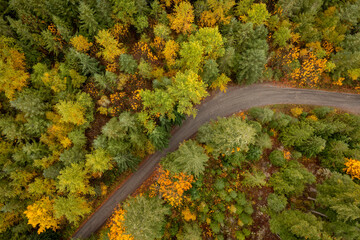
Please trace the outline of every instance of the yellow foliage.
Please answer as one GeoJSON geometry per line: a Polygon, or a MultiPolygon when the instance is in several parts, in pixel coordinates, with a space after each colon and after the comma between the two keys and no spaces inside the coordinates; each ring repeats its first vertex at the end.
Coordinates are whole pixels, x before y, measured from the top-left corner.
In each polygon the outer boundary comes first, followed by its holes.
{"type": "Polygon", "coordinates": [[[215,0],[208,0],[207,2],[208,6],[209,4],[210,10],[206,11],[203,11],[200,18],[200,26],[205,27],[215,27],[216,25],[223,24],[227,24],[230,22],[231,16],[232,15],[228,15],[228,13],[235,4],[234,0],[221,1],[215,0]]]}
{"type": "Polygon", "coordinates": [[[181,2],[185,0],[160,0],[161,3],[162,1],[163,5],[164,3],[166,7],[170,7],[172,3],[173,4],[176,5],[181,2]]]}
{"type": "Polygon", "coordinates": [[[121,208],[120,208],[114,212],[110,219],[109,224],[108,222],[109,231],[108,236],[110,240],[134,240],[133,236],[129,234],[125,233],[125,229],[123,225],[125,218],[124,219],[125,212],[126,211],[121,208]]]}
{"type": "Polygon", "coordinates": [[[19,91],[27,85],[27,80],[29,79],[29,75],[26,71],[25,65],[26,66],[24,54],[19,52],[16,48],[12,48],[8,47],[10,40],[2,37],[0,39],[0,91],[5,91],[5,96],[11,100],[13,100],[14,95],[16,90],[19,91]]]}
{"type": "Polygon", "coordinates": [[[358,68],[356,69],[348,70],[348,74],[351,79],[355,81],[356,79],[357,81],[360,76],[360,68],[358,68]]]}
{"type": "Polygon", "coordinates": [[[317,115],[310,115],[306,118],[313,121],[317,121],[319,119],[315,116],[317,115]]]}
{"type": "Polygon", "coordinates": [[[283,155],[284,153],[284,158],[287,160],[289,160],[291,156],[291,155],[290,151],[284,150],[283,155]]]}
{"type": "Polygon", "coordinates": [[[341,86],[343,85],[343,80],[344,82],[345,78],[341,77],[339,78],[338,79],[338,80],[333,82],[334,85],[341,86]]]}
{"type": "Polygon", "coordinates": [[[64,137],[61,141],[60,139],[60,143],[64,146],[63,147],[67,149],[68,148],[70,147],[72,143],[70,139],[68,137],[64,137]]]}
{"type": "Polygon", "coordinates": [[[81,35],[79,35],[70,39],[71,46],[72,44],[76,50],[80,52],[87,52],[93,44],[93,43],[90,42],[89,43],[87,38],[81,35]]]}
{"type": "Polygon", "coordinates": [[[175,30],[176,33],[182,33],[186,34],[192,31],[192,23],[194,22],[194,18],[193,7],[190,2],[181,2],[181,3],[175,6],[174,12],[173,14],[168,16],[169,19],[171,24],[171,29],[175,30]]]}
{"type": "Polygon", "coordinates": [[[58,73],[59,71],[59,65],[57,62],[54,67],[48,72],[45,72],[41,79],[46,86],[51,88],[55,93],[66,90],[66,81],[67,81],[66,77],[62,78],[60,76],[58,73]]]}
{"type": "Polygon", "coordinates": [[[195,221],[196,219],[196,215],[192,213],[191,212],[188,207],[187,209],[186,207],[186,209],[182,211],[183,216],[185,221],[191,221],[191,220],[195,221]]]}
{"type": "Polygon", "coordinates": [[[150,196],[152,197],[158,194],[162,197],[172,206],[179,206],[182,204],[184,192],[188,190],[192,187],[191,183],[194,181],[194,177],[192,175],[188,175],[184,173],[180,173],[171,175],[169,170],[166,170],[161,167],[159,169],[159,177],[155,183],[150,186],[150,196]]]}
{"type": "Polygon", "coordinates": [[[179,45],[174,40],[170,40],[166,42],[164,50],[163,49],[163,54],[167,62],[168,66],[171,66],[175,64],[175,60],[177,55],[176,53],[177,53],[179,49],[179,45]]]}
{"type": "Polygon", "coordinates": [[[231,81],[231,79],[227,77],[223,72],[211,85],[210,88],[214,89],[219,88],[220,91],[225,92],[226,92],[227,87],[227,83],[231,81]]]}
{"type": "Polygon", "coordinates": [[[290,110],[293,116],[296,117],[300,116],[303,112],[303,108],[298,107],[294,107],[296,108],[293,108],[290,110]]]}
{"type": "Polygon", "coordinates": [[[346,168],[344,168],[344,171],[348,174],[354,179],[355,178],[360,179],[360,161],[355,159],[347,158],[345,158],[346,162],[345,164],[346,168]]]}
{"type": "Polygon", "coordinates": [[[105,61],[109,62],[111,63],[115,61],[115,58],[124,53],[125,53],[125,49],[122,46],[111,34],[109,30],[100,30],[95,38],[96,40],[102,47],[101,51],[98,54],[99,57],[103,57],[105,61]]]}
{"type": "Polygon", "coordinates": [[[31,205],[28,206],[26,211],[24,211],[24,213],[28,219],[28,223],[32,225],[34,228],[38,226],[39,226],[38,233],[39,234],[50,228],[54,230],[54,231],[58,228],[59,220],[55,219],[53,214],[54,212],[53,206],[54,200],[51,200],[47,197],[43,197],[42,199],[37,201],[31,205]]]}

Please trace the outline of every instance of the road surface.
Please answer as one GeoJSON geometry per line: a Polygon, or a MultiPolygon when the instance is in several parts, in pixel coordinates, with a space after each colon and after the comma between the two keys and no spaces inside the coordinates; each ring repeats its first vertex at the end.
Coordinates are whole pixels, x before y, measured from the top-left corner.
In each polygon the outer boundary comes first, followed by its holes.
{"type": "Polygon", "coordinates": [[[304,104],[324,106],[331,106],[345,110],[352,113],[360,113],[360,95],[317,90],[301,89],[277,87],[272,85],[261,84],[244,87],[232,87],[228,89],[226,93],[218,93],[197,107],[198,111],[196,118],[190,117],[185,120],[183,124],[174,131],[167,149],[155,153],[145,160],[138,170],[129,177],[124,184],[111,195],[93,215],[88,218],[86,222],[82,224],[72,237],[75,238],[87,238],[101,227],[111,215],[114,209],[120,202],[124,200],[139,187],[150,176],[162,157],[178,148],[179,143],[189,138],[196,133],[199,127],[210,120],[215,119],[219,116],[228,116],[236,112],[242,111],[257,106],[262,106],[276,104],[304,104]]]}

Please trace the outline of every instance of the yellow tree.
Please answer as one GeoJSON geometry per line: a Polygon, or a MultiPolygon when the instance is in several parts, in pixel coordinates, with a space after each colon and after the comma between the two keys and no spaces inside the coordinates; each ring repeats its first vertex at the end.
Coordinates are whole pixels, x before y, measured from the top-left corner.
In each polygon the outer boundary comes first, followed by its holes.
{"type": "Polygon", "coordinates": [[[125,51],[122,47],[120,43],[112,36],[109,30],[102,30],[98,32],[97,36],[95,36],[96,42],[102,46],[101,50],[98,54],[99,57],[103,57],[106,62],[113,63],[115,60],[115,58],[124,53],[125,53],[125,51]]]}
{"type": "Polygon", "coordinates": [[[177,53],[179,49],[179,44],[174,41],[175,40],[170,40],[166,42],[165,47],[162,53],[163,53],[164,56],[168,66],[172,66],[175,64],[175,60],[177,55],[177,53]]]}
{"type": "Polygon", "coordinates": [[[231,17],[232,16],[228,14],[231,9],[235,4],[235,0],[208,0],[207,3],[208,4],[210,9],[206,11],[202,12],[200,19],[200,25],[204,27],[213,27],[219,24],[228,24],[230,21],[231,17]]]}
{"type": "Polygon", "coordinates": [[[57,220],[54,216],[54,211],[53,207],[54,201],[49,199],[48,197],[43,197],[43,198],[28,206],[26,211],[24,211],[24,213],[28,219],[28,223],[32,225],[34,228],[38,226],[39,228],[37,232],[39,234],[43,232],[47,229],[53,229],[54,231],[58,228],[59,220],[57,220]]]}
{"type": "Polygon", "coordinates": [[[93,43],[90,42],[89,43],[87,38],[81,35],[74,36],[76,37],[71,38],[70,42],[74,47],[77,51],[82,52],[87,52],[93,44],[93,43]]]}
{"type": "Polygon", "coordinates": [[[26,86],[29,75],[26,71],[25,65],[26,66],[24,54],[19,52],[15,47],[11,47],[14,41],[10,38],[0,37],[0,91],[5,93],[6,97],[12,100],[16,90],[21,90],[25,86],[26,86]]]}
{"type": "Polygon", "coordinates": [[[108,236],[110,240],[134,240],[133,236],[130,234],[125,233],[124,220],[125,220],[124,216],[125,214],[125,210],[122,209],[124,208],[120,208],[115,211],[110,219],[108,226],[109,227],[109,231],[108,236]]]}
{"type": "Polygon", "coordinates": [[[192,24],[194,21],[194,17],[193,8],[190,2],[181,2],[181,3],[175,6],[174,13],[168,17],[170,21],[171,25],[171,29],[175,30],[176,31],[174,32],[187,34],[187,33],[191,32],[192,28],[192,24]]]}
{"type": "Polygon", "coordinates": [[[85,109],[80,103],[72,101],[67,101],[61,100],[55,107],[60,115],[62,116],[61,121],[67,123],[72,123],[76,125],[81,125],[85,123],[86,121],[84,115],[85,109]]]}

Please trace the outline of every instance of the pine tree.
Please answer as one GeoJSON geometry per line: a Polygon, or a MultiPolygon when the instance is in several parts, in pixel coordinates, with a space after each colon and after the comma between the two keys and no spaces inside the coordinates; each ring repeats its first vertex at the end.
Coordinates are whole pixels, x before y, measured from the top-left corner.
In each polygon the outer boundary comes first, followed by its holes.
{"type": "Polygon", "coordinates": [[[85,2],[81,1],[78,10],[79,10],[80,28],[82,35],[88,36],[90,37],[94,35],[98,31],[99,27],[99,25],[95,17],[95,11],[88,6],[85,2]]]}

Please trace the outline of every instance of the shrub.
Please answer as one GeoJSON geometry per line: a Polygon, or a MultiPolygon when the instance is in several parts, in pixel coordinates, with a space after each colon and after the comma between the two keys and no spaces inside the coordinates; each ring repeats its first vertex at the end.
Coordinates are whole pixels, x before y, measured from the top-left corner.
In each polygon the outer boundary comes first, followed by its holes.
{"type": "Polygon", "coordinates": [[[324,119],[327,115],[328,114],[333,111],[333,108],[327,107],[320,107],[313,109],[314,114],[320,119],[324,119]]]}
{"type": "Polygon", "coordinates": [[[284,155],[282,151],[278,150],[275,150],[271,152],[269,156],[270,161],[272,164],[273,165],[279,167],[283,167],[285,165],[286,161],[286,158],[285,160],[284,155]]]}
{"type": "Polygon", "coordinates": [[[283,195],[278,195],[274,193],[270,193],[272,194],[269,194],[267,199],[268,207],[272,210],[276,212],[280,212],[285,209],[285,208],[287,204],[287,198],[283,195]]]}

